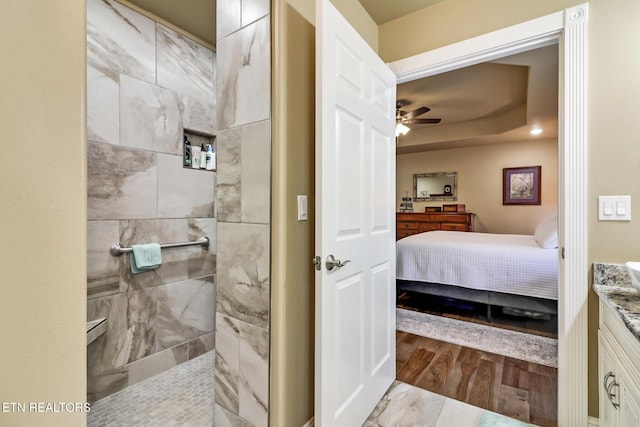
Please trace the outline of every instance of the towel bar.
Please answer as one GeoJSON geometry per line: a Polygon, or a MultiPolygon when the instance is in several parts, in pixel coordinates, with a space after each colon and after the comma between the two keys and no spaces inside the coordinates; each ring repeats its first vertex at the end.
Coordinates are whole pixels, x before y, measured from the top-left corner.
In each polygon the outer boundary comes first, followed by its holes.
{"type": "MultiPolygon", "coordinates": [[[[198,246],[208,247],[210,243],[208,237],[205,236],[195,241],[164,244],[159,245],[161,249],[181,247],[194,246],[198,246]]],[[[111,256],[120,256],[126,253],[130,253],[134,250],[131,248],[122,247],[119,243],[114,243],[110,250],[111,256]]]]}

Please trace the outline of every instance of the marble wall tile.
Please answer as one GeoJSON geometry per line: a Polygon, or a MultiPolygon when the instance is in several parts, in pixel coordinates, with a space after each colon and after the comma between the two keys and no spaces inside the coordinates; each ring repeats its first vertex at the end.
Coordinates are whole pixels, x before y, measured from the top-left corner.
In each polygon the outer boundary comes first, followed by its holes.
{"type": "Polygon", "coordinates": [[[216,393],[216,403],[230,411],[237,414],[239,410],[239,382],[240,378],[239,367],[240,360],[239,356],[240,352],[240,321],[217,313],[215,325],[216,357],[215,383],[216,393]]]}
{"type": "Polygon", "coordinates": [[[128,384],[128,366],[124,366],[95,376],[88,376],[87,381],[87,401],[91,403],[125,388],[128,384]]]}
{"type": "Polygon", "coordinates": [[[215,185],[215,173],[182,167],[182,156],[169,155],[158,153],[158,217],[165,218],[210,217],[214,217],[215,185]]]}
{"type": "Polygon", "coordinates": [[[243,224],[218,222],[217,307],[217,312],[243,321],[259,327],[267,328],[269,319],[269,267],[270,229],[269,225],[243,224]]]}
{"type": "Polygon", "coordinates": [[[120,144],[124,146],[177,155],[182,155],[183,128],[180,97],[174,92],[137,79],[122,75],[120,79],[120,144]]]}
{"type": "Polygon", "coordinates": [[[87,67],[87,139],[91,141],[101,142],[119,145],[119,74],[107,73],[89,65],[87,67]]]}
{"type": "Polygon", "coordinates": [[[104,334],[87,347],[87,365],[89,377],[111,372],[116,368],[120,368],[131,362],[152,354],[155,350],[156,289],[144,290],[89,300],[87,304],[87,319],[94,319],[103,317],[107,319],[107,328],[104,334]]]}
{"type": "Polygon", "coordinates": [[[155,82],[155,22],[148,18],[112,0],[87,0],[87,62],[95,67],[119,73],[123,73],[150,82],[155,82]]]}
{"type": "Polygon", "coordinates": [[[153,153],[107,144],[88,142],[88,194],[87,207],[89,220],[129,218],[142,218],[155,217],[157,211],[156,204],[157,178],[156,155],[153,153]]]}
{"type": "Polygon", "coordinates": [[[270,121],[265,121],[242,127],[241,147],[241,218],[242,222],[268,224],[270,220],[271,162],[271,146],[270,142],[271,134],[270,121]]]}
{"type": "Polygon", "coordinates": [[[157,329],[157,351],[168,348],[214,330],[214,322],[213,307],[215,307],[215,290],[213,276],[197,279],[193,279],[164,285],[157,287],[157,313],[156,317],[157,329]]]}
{"type": "Polygon", "coordinates": [[[240,322],[240,370],[239,393],[239,416],[257,426],[268,426],[269,377],[269,332],[264,329],[240,322]]]}
{"type": "Polygon", "coordinates": [[[213,102],[205,102],[192,98],[183,95],[180,97],[183,114],[183,124],[184,128],[190,130],[210,135],[214,135],[216,132],[217,121],[216,123],[216,104],[215,97],[213,102]]]}
{"type": "MultiPolygon", "coordinates": [[[[188,251],[184,248],[162,249],[162,264],[158,269],[133,275],[130,269],[130,257],[126,255],[121,257],[120,267],[121,285],[121,292],[155,286],[187,279],[188,271],[188,251]]],[[[187,219],[158,219],[156,220],[123,220],[120,224],[120,241],[123,246],[130,248],[132,244],[157,243],[170,243],[188,241],[187,219]]]]}
{"type": "Polygon", "coordinates": [[[193,241],[204,236],[208,237],[210,242],[208,248],[198,247],[193,247],[188,249],[189,258],[188,267],[188,277],[191,278],[213,275],[216,273],[217,233],[217,220],[214,218],[193,218],[188,220],[188,240],[193,241]]]}
{"type": "Polygon", "coordinates": [[[270,11],[270,0],[242,0],[242,25],[243,27],[267,15],[270,11]]]}
{"type": "MultiPolygon", "coordinates": [[[[216,0],[216,13],[217,17],[216,28],[216,36],[217,42],[219,45],[220,40],[241,28],[241,17],[242,9],[241,0],[216,0]]],[[[220,49],[218,45],[218,52],[220,49]]]]}
{"type": "Polygon", "coordinates": [[[185,343],[163,351],[157,352],[149,356],[133,362],[128,365],[128,384],[129,386],[144,380],[189,360],[188,355],[188,344],[185,343]]]}
{"type": "Polygon", "coordinates": [[[89,221],[87,227],[87,292],[88,298],[93,298],[115,294],[119,292],[119,259],[110,254],[109,249],[113,244],[119,242],[119,221],[89,221]]]}
{"type": "Polygon", "coordinates": [[[218,41],[216,90],[219,95],[217,108],[219,129],[225,129],[264,120],[270,118],[270,86],[271,82],[270,59],[270,22],[268,16],[223,39],[218,41]]]}
{"type": "Polygon", "coordinates": [[[209,49],[158,23],[156,27],[157,49],[157,84],[180,94],[209,103],[213,102],[215,96],[214,89],[214,78],[215,54],[209,49]]]}
{"type": "Polygon", "coordinates": [[[211,332],[200,336],[200,337],[195,338],[188,342],[188,356],[190,360],[203,354],[211,351],[215,350],[215,332],[211,332]]]}
{"type": "Polygon", "coordinates": [[[218,164],[217,173],[216,202],[218,220],[226,222],[240,222],[241,218],[241,189],[242,167],[241,159],[242,139],[242,128],[222,131],[217,135],[217,160],[218,164]]]}
{"type": "Polygon", "coordinates": [[[238,416],[230,412],[220,405],[216,404],[215,406],[214,421],[216,427],[254,427],[250,423],[244,420],[238,416]]]}

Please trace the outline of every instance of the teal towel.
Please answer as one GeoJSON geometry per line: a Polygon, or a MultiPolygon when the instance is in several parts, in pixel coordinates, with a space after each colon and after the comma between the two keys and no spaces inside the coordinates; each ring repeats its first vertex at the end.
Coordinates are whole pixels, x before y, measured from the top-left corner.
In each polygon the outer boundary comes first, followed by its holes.
{"type": "Polygon", "coordinates": [[[133,274],[136,274],[153,270],[159,267],[162,262],[160,245],[156,243],[132,245],[133,250],[130,256],[131,270],[133,274]]]}

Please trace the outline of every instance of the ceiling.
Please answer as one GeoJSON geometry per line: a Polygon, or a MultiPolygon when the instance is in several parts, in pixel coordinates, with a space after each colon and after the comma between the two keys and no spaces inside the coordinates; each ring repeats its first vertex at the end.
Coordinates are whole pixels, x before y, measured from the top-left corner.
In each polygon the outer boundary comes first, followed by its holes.
{"type": "Polygon", "coordinates": [[[397,99],[409,101],[403,110],[410,111],[423,105],[432,109],[418,118],[443,118],[439,124],[427,124],[409,125],[411,132],[398,138],[397,153],[404,153],[539,139],[556,139],[558,134],[558,53],[557,44],[517,54],[491,62],[480,64],[397,85],[397,99]],[[536,136],[529,134],[533,126],[542,129],[542,133],[536,136]]]}
{"type": "Polygon", "coordinates": [[[443,1],[444,0],[396,0],[392,1],[376,0],[358,0],[369,14],[376,24],[380,25],[400,17],[443,1]]]}

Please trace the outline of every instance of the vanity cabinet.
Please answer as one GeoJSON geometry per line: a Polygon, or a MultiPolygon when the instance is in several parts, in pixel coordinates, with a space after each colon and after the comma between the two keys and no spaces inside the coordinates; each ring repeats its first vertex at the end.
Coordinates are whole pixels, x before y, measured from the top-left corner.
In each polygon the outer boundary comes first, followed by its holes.
{"type": "Polygon", "coordinates": [[[600,322],[598,335],[599,377],[599,400],[600,426],[606,427],[613,426],[633,426],[640,427],[640,341],[627,328],[614,310],[600,300],[600,322]]]}
{"type": "Polygon", "coordinates": [[[475,214],[470,213],[427,212],[429,213],[396,213],[397,229],[396,239],[400,239],[411,235],[429,231],[440,230],[471,232],[473,231],[473,220],[475,214]]]}

